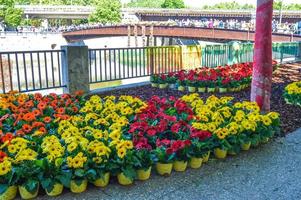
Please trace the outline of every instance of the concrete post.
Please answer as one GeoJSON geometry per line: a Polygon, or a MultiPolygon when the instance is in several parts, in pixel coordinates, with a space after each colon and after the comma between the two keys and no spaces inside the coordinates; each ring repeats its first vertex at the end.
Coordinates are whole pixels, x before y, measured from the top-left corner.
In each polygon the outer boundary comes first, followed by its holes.
{"type": "Polygon", "coordinates": [[[144,25],[142,25],[141,30],[142,28],[141,32],[142,30],[142,46],[145,47],[146,45],[146,33],[145,29],[146,29],[144,25]]]}
{"type": "Polygon", "coordinates": [[[89,81],[89,66],[88,47],[83,45],[69,45],[65,46],[61,46],[61,49],[65,51],[64,52],[62,58],[62,70],[63,84],[67,86],[64,90],[64,93],[73,93],[78,90],[82,90],[86,93],[90,92],[89,81]]]}
{"type": "Polygon", "coordinates": [[[135,43],[135,47],[138,47],[138,28],[136,24],[134,27],[134,33],[135,43]]]}
{"type": "Polygon", "coordinates": [[[129,24],[127,28],[128,34],[128,47],[132,46],[131,45],[131,27],[129,24]]]}
{"type": "Polygon", "coordinates": [[[154,38],[153,33],[154,27],[155,26],[151,25],[150,30],[149,42],[149,46],[154,46],[154,38]]]}

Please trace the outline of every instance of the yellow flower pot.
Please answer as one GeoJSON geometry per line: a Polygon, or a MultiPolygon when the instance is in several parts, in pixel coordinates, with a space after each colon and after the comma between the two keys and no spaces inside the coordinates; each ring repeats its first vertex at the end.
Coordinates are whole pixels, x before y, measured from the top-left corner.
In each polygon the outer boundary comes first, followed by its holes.
{"type": "Polygon", "coordinates": [[[180,91],[185,91],[185,87],[183,86],[179,86],[178,89],[180,91]]]}
{"type": "Polygon", "coordinates": [[[77,181],[71,180],[70,187],[71,192],[76,193],[81,193],[85,191],[87,187],[87,182],[88,184],[87,180],[83,180],[80,185],[77,185],[76,182],[77,181]]]}
{"type": "Polygon", "coordinates": [[[214,154],[216,158],[221,159],[222,159],[226,158],[227,154],[227,151],[225,150],[223,150],[219,148],[215,148],[214,150],[214,154]]]}
{"type": "Polygon", "coordinates": [[[16,197],[17,193],[17,188],[18,190],[17,186],[9,186],[6,191],[2,194],[0,195],[0,199],[3,200],[1,199],[6,200],[12,200],[16,197]]]}
{"type": "Polygon", "coordinates": [[[158,84],[156,83],[151,83],[151,86],[154,87],[158,87],[158,84]]]}
{"type": "Polygon", "coordinates": [[[227,92],[227,88],[219,88],[219,92],[222,93],[226,93],[227,92]]]}
{"type": "Polygon", "coordinates": [[[163,175],[170,175],[172,170],[173,164],[171,163],[166,163],[168,164],[162,163],[157,163],[156,165],[156,169],[158,173],[158,174],[163,175]]]}
{"type": "Polygon", "coordinates": [[[119,173],[117,176],[119,184],[124,185],[131,185],[133,182],[133,180],[127,177],[122,173],[119,173]]]}
{"type": "Polygon", "coordinates": [[[52,190],[53,191],[47,192],[49,191],[45,190],[48,196],[57,196],[61,194],[63,190],[63,188],[64,188],[62,184],[58,183],[54,184],[54,186],[52,190]]]}
{"type": "Polygon", "coordinates": [[[198,92],[204,93],[206,90],[206,88],[204,87],[199,87],[198,90],[198,92]]]}
{"type": "Polygon", "coordinates": [[[161,89],[165,89],[167,86],[167,84],[163,83],[165,84],[159,84],[159,88],[161,89]]]}
{"type": "Polygon", "coordinates": [[[32,193],[28,191],[27,190],[25,187],[21,186],[18,187],[20,195],[22,199],[32,199],[36,197],[37,197],[39,189],[39,185],[36,190],[36,191],[33,192],[35,193],[32,193]]]}
{"type": "Polygon", "coordinates": [[[147,170],[141,169],[137,170],[137,179],[142,181],[147,180],[150,178],[151,171],[151,167],[150,166],[147,170]]]}
{"type": "Polygon", "coordinates": [[[208,87],[207,90],[210,94],[210,92],[215,92],[215,88],[212,88],[208,87]]]}
{"type": "Polygon", "coordinates": [[[204,154],[203,161],[201,162],[205,163],[208,162],[210,156],[210,152],[209,150],[205,156],[204,154]]]}
{"type": "Polygon", "coordinates": [[[187,161],[174,161],[173,165],[173,169],[178,172],[182,172],[186,170],[187,166],[187,161]]]}
{"type": "Polygon", "coordinates": [[[190,92],[195,92],[196,91],[196,87],[190,87],[189,85],[188,90],[190,92]]]}
{"type": "Polygon", "coordinates": [[[108,185],[110,177],[110,173],[108,172],[104,174],[104,176],[96,180],[95,180],[93,184],[98,187],[106,187],[108,185]]]}
{"type": "Polygon", "coordinates": [[[250,149],[251,143],[252,142],[248,142],[248,143],[241,144],[241,149],[245,151],[248,151],[250,149]]]}
{"type": "Polygon", "coordinates": [[[192,157],[189,162],[189,167],[195,169],[197,169],[201,167],[203,159],[202,158],[192,157]]]}

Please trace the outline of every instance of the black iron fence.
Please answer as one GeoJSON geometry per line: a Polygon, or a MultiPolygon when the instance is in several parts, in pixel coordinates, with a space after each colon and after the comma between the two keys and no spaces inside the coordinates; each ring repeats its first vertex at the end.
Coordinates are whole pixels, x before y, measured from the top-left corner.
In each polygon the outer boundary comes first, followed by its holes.
{"type": "Polygon", "coordinates": [[[47,51],[34,51],[4,52],[0,52],[0,69],[1,73],[0,80],[0,93],[6,93],[9,91],[15,90],[21,92],[25,92],[57,88],[64,87],[62,76],[62,69],[61,62],[64,51],[60,50],[51,50],[47,51]]]}
{"type": "MultiPolygon", "coordinates": [[[[242,44],[232,43],[234,44],[213,45],[199,46],[201,45],[189,46],[175,46],[153,47],[125,48],[117,48],[89,49],[87,53],[88,54],[89,84],[142,77],[147,77],[153,74],[162,73],[175,72],[184,69],[193,69],[202,66],[213,67],[236,63],[249,62],[253,60],[253,44],[249,43],[242,44]]],[[[47,51],[0,52],[0,93],[6,93],[12,90],[16,90],[20,92],[25,92],[66,87],[66,83],[68,83],[68,64],[65,62],[67,53],[63,50],[51,50],[47,51]]],[[[290,43],[273,43],[273,58],[281,62],[288,61],[297,61],[300,57],[300,43],[296,42],[290,43]]]]}

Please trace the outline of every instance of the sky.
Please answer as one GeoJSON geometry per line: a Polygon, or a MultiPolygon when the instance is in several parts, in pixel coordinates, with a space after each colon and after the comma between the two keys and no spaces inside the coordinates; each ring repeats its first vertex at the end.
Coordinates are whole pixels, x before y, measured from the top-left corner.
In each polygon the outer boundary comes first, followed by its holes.
{"type": "MultiPolygon", "coordinates": [[[[233,0],[200,0],[184,0],[186,5],[189,7],[201,7],[205,5],[213,5],[222,2],[232,2],[233,0]]],[[[246,3],[256,5],[257,0],[234,0],[237,2],[241,4],[245,4],[246,3]]],[[[301,5],[301,0],[284,0],[282,1],[286,3],[284,4],[296,3],[300,3],[301,5]]],[[[120,0],[124,3],[131,1],[129,0],[120,0]]]]}

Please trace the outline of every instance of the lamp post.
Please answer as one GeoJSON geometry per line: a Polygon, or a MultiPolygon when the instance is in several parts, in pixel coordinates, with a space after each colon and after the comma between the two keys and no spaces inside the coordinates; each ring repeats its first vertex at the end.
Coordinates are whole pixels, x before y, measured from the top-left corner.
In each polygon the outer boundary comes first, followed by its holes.
{"type": "Polygon", "coordinates": [[[280,26],[282,22],[282,14],[283,4],[283,0],[281,0],[280,3],[280,7],[279,14],[280,12],[279,21],[280,26]]]}

